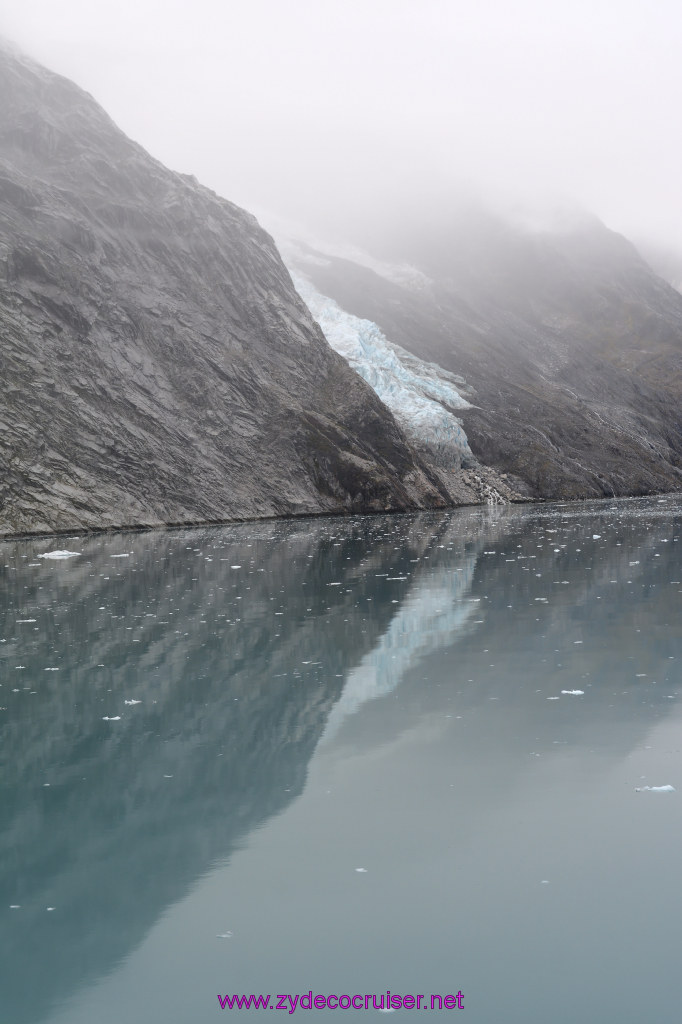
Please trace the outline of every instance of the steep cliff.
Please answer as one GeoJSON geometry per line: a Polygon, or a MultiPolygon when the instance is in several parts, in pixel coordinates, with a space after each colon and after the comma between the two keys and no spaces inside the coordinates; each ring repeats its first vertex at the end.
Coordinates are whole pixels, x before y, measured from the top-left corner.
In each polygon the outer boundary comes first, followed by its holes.
{"type": "Polygon", "coordinates": [[[438,507],[452,501],[451,494],[419,458],[376,395],[329,346],[294,289],[270,236],[245,212],[189,178],[166,169],[122,133],[88,94],[5,46],[0,46],[0,367],[3,391],[0,408],[0,534],[223,520],[306,513],[438,507]]]}

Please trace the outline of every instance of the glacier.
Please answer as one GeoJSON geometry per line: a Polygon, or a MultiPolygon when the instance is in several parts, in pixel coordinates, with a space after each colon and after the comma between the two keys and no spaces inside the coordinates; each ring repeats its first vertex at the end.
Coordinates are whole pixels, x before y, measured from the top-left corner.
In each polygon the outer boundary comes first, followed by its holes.
{"type": "Polygon", "coordinates": [[[390,410],[411,441],[427,449],[431,458],[446,468],[458,468],[474,461],[463,426],[452,410],[472,407],[457,388],[465,381],[435,365],[419,359],[388,340],[377,324],[344,311],[333,299],[320,293],[306,277],[289,267],[294,285],[330,344],[371,387],[390,410]]]}

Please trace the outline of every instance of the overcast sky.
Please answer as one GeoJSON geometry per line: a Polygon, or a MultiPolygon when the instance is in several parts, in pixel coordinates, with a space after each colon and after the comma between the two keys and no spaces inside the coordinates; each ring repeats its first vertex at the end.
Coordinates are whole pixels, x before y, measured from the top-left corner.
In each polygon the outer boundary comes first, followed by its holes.
{"type": "Polygon", "coordinates": [[[256,211],[267,210],[313,225],[342,224],[346,216],[380,201],[400,206],[407,196],[444,196],[466,185],[520,197],[555,195],[576,200],[625,233],[655,235],[682,249],[682,133],[682,2],[676,0],[285,0],[0,0],[0,33],[92,93],[125,132],[174,169],[193,174],[226,197],[256,211]]]}

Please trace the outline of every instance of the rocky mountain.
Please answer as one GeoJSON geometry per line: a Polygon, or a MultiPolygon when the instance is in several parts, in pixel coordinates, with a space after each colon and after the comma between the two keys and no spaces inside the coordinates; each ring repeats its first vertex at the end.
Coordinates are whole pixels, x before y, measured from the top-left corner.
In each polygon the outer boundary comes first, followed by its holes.
{"type": "Polygon", "coordinates": [[[289,265],[313,290],[350,316],[373,325],[389,345],[442,370],[444,384],[457,374],[466,402],[456,411],[472,456],[501,473],[520,493],[541,498],[579,498],[682,490],[682,295],[656,274],[627,240],[586,215],[557,226],[514,222],[474,206],[456,214],[394,219],[391,226],[350,240],[356,248],[287,243],[283,248],[289,265]]]}
{"type": "Polygon", "coordinates": [[[270,236],[245,212],[188,177],[168,170],[122,133],[90,96],[68,81],[2,45],[0,55],[0,365],[3,389],[0,407],[0,534],[213,521],[281,515],[435,507],[476,498],[471,490],[431,470],[411,447],[395,420],[368,385],[329,346],[297,294],[270,236]]]}
{"type": "Polygon", "coordinates": [[[682,252],[672,247],[647,239],[639,240],[635,241],[638,250],[657,274],[670,284],[678,291],[682,292],[682,252]]]}

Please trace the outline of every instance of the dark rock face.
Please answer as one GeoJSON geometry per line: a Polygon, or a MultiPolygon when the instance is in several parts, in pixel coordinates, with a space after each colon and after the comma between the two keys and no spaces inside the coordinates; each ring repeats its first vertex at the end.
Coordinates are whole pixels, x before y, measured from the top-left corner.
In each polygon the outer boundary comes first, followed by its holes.
{"type": "Polygon", "coordinates": [[[121,133],[91,97],[66,80],[0,46],[0,369],[3,391],[0,407],[0,533],[68,530],[330,512],[436,507],[449,503],[450,495],[412,451],[388,410],[328,345],[297,295],[272,241],[251,216],[187,177],[169,171],[121,133]]]}
{"type": "Polygon", "coordinates": [[[482,463],[508,475],[518,491],[541,498],[574,498],[641,494],[682,489],[682,296],[654,273],[629,242],[594,220],[561,232],[521,230],[480,211],[450,223],[405,225],[388,240],[385,235],[370,242],[372,256],[394,266],[409,264],[420,272],[419,277],[379,272],[351,261],[318,253],[301,261],[300,268],[320,290],[348,311],[377,323],[392,342],[465,378],[473,390],[473,407],[460,414],[472,450],[482,463]]]}

